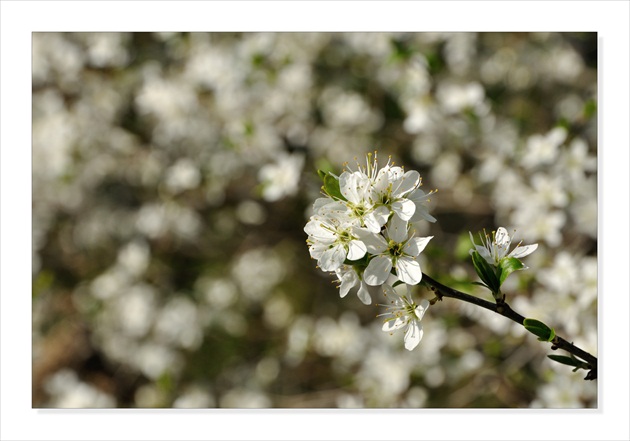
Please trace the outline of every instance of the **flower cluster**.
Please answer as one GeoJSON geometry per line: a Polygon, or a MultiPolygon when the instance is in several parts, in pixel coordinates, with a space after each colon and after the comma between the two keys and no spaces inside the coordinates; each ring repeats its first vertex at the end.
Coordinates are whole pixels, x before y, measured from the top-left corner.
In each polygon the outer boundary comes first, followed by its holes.
{"type": "MultiPolygon", "coordinates": [[[[358,285],[358,296],[365,305],[372,302],[367,286],[380,286],[387,287],[386,283],[392,274],[399,281],[408,285],[416,285],[421,281],[422,271],[417,258],[433,237],[415,237],[414,223],[424,220],[435,223],[435,218],[429,214],[425,204],[432,192],[427,194],[419,188],[423,184],[418,171],[407,171],[389,161],[380,170],[376,153],[367,155],[365,168],[357,163],[357,170],[346,170],[338,177],[330,173],[319,172],[324,181],[323,189],[326,196],[316,200],[313,207],[314,213],[303,230],[309,235],[307,241],[311,257],[317,260],[319,268],[327,272],[335,272],[339,280],[341,297],[345,297],[350,289],[358,285]]],[[[414,333],[415,344],[405,344],[409,350],[419,343],[418,333],[414,333]]],[[[386,330],[398,329],[401,325],[386,330]]]]}

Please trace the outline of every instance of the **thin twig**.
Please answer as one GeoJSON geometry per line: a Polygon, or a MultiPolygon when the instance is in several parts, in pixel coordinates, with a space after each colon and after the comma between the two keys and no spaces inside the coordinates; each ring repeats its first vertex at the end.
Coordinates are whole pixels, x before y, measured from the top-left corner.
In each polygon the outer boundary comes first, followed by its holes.
{"type": "MultiPolygon", "coordinates": [[[[493,303],[473,296],[443,285],[430,277],[423,273],[422,278],[422,283],[430,288],[440,300],[444,297],[454,298],[460,300],[476,305],[501,315],[523,326],[525,317],[513,310],[507,303],[503,302],[493,303]]],[[[597,378],[597,358],[562,338],[556,335],[552,341],[551,350],[562,349],[582,359],[587,362],[589,371],[584,380],[593,380],[597,378]]]]}

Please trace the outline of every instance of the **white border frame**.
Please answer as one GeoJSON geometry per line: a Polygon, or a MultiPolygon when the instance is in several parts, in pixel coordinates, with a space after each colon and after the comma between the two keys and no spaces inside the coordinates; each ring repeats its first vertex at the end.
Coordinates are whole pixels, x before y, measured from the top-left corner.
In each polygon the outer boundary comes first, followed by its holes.
{"type": "Polygon", "coordinates": [[[467,1],[421,2],[300,2],[85,2],[0,2],[0,7],[1,98],[1,254],[0,303],[1,307],[0,436],[2,440],[67,440],[134,439],[166,440],[235,439],[451,439],[484,440],[530,439],[577,440],[587,439],[630,440],[628,389],[629,287],[628,283],[629,171],[628,103],[630,3],[624,1],[486,2],[467,1]],[[39,31],[99,31],[519,31],[598,31],[600,40],[599,57],[599,184],[600,280],[599,284],[600,330],[599,409],[570,411],[534,410],[383,410],[253,411],[103,410],[61,411],[31,409],[31,221],[31,33],[39,31]]]}

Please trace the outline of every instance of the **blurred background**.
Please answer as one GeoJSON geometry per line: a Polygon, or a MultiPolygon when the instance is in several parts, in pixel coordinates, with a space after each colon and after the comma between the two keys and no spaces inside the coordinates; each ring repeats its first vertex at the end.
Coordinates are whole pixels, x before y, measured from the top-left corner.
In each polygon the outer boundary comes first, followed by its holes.
{"type": "MultiPolygon", "coordinates": [[[[423,271],[443,283],[491,301],[490,294],[470,282],[477,280],[469,258],[470,233],[504,226],[526,244],[539,243],[538,251],[524,259],[530,269],[511,276],[504,286],[508,302],[521,314],[544,321],[563,337],[597,356],[597,35],[541,33],[219,33],[34,33],[32,38],[33,320],[33,407],[77,408],[418,407],[440,408],[499,407],[576,408],[597,406],[597,384],[546,358],[551,348],[505,318],[449,298],[431,307],[423,320],[425,336],[412,353],[403,348],[402,334],[382,333],[378,305],[364,306],[353,292],[340,300],[333,276],[321,272],[310,258],[303,229],[321,189],[317,169],[341,172],[342,164],[371,151],[421,173],[424,191],[439,189],[429,206],[438,222],[426,225],[423,234],[435,236],[420,257],[423,271]]],[[[417,287],[415,297],[431,299],[430,291],[417,287]]],[[[385,301],[374,292],[373,303],[385,301]]]]}

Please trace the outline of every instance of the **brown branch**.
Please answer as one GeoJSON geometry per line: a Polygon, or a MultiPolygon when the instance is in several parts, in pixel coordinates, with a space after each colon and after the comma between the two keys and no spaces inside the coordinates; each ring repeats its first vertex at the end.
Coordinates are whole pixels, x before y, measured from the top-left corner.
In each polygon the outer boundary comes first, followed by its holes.
{"type": "MultiPolygon", "coordinates": [[[[525,318],[511,308],[508,304],[503,301],[493,303],[453,289],[440,283],[423,273],[421,282],[432,290],[441,301],[443,297],[453,298],[476,305],[501,315],[523,326],[525,318]]],[[[556,335],[552,341],[552,350],[562,349],[578,357],[587,362],[589,371],[584,380],[593,380],[597,378],[597,358],[562,338],[556,335]]]]}

